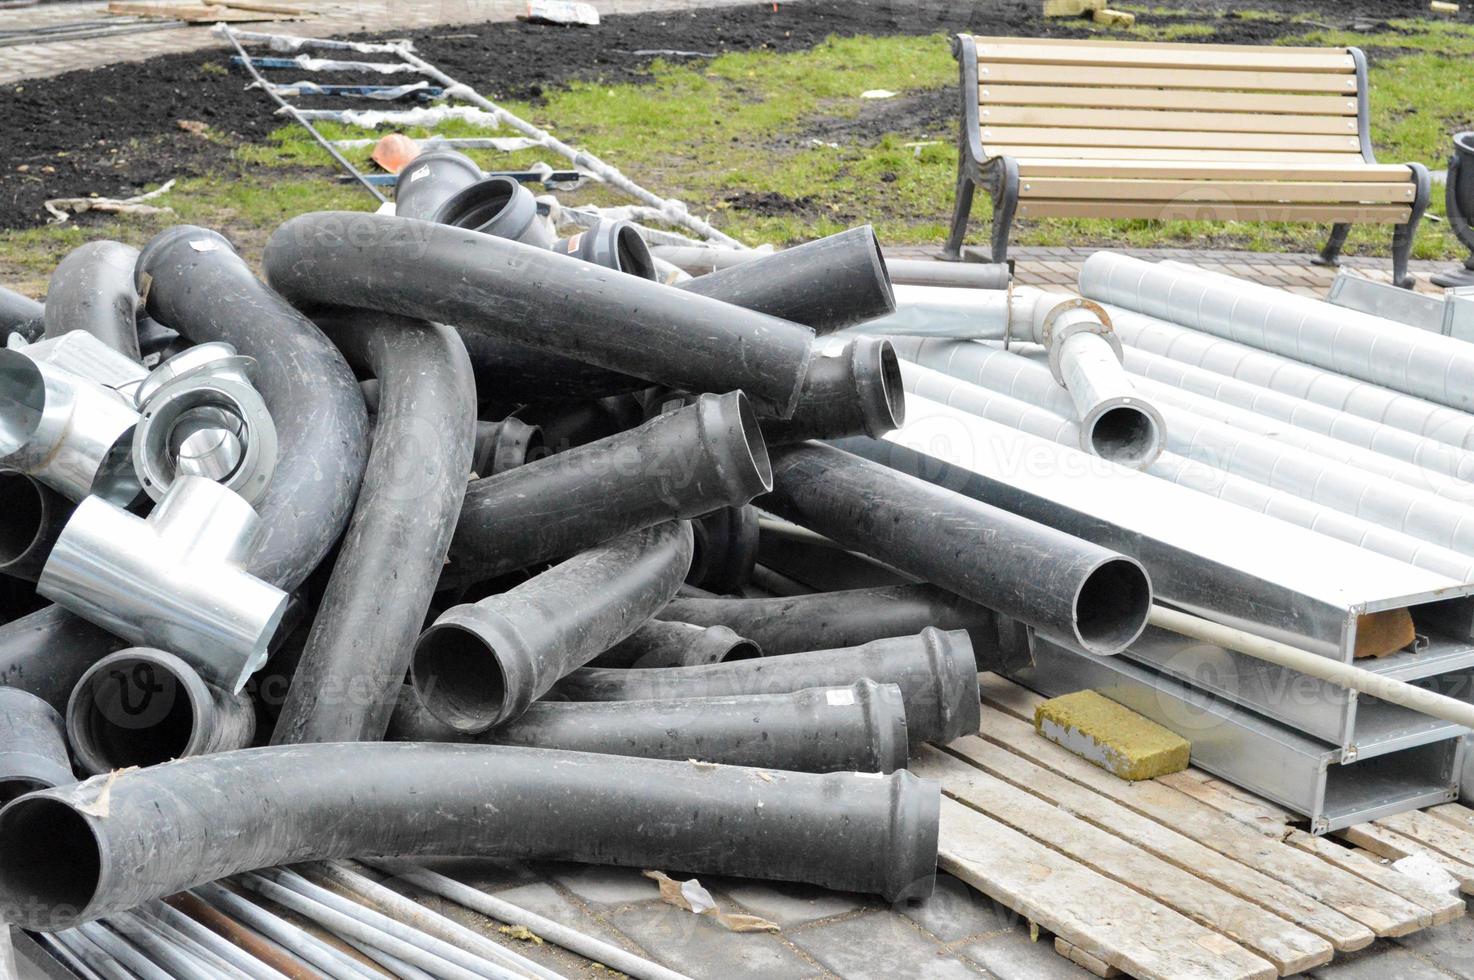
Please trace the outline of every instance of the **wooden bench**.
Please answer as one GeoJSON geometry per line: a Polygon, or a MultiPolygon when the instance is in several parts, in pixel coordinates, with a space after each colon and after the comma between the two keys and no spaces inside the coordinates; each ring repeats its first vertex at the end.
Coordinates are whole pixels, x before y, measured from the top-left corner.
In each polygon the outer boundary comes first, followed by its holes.
{"type": "Polygon", "coordinates": [[[957,35],[952,46],[961,70],[962,115],[956,207],[945,257],[959,259],[976,185],[987,189],[993,201],[992,260],[1005,262],[1011,223],[1017,217],[1326,222],[1334,226],[1316,263],[1335,265],[1352,223],[1393,224],[1394,282],[1411,285],[1406,269],[1415,231],[1429,200],[1430,178],[1422,164],[1378,165],[1369,138],[1366,58],[1359,49],[1035,39],[957,35]]]}

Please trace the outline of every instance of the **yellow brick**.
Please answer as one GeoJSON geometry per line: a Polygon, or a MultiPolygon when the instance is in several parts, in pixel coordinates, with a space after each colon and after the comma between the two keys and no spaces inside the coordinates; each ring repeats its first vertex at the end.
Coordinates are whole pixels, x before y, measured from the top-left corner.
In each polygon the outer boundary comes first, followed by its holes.
{"type": "Polygon", "coordinates": [[[1104,8],[1107,0],[1045,0],[1043,7],[1043,17],[1077,17],[1104,8]]]}
{"type": "Polygon", "coordinates": [[[1142,780],[1186,769],[1190,758],[1190,743],[1175,733],[1096,692],[1087,690],[1047,700],[1035,708],[1035,728],[1039,734],[1123,779],[1142,780]]]}
{"type": "Polygon", "coordinates": [[[1133,26],[1135,21],[1135,13],[1115,10],[1107,8],[1093,10],[1092,15],[1093,22],[1110,27],[1129,28],[1133,26]]]}

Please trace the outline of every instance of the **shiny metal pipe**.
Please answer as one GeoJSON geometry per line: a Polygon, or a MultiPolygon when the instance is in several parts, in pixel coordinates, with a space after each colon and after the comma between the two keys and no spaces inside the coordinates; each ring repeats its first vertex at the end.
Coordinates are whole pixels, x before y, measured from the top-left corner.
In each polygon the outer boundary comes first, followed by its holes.
{"type": "Polygon", "coordinates": [[[127,459],[138,414],[115,393],[94,382],[47,363],[34,360],[19,350],[0,349],[0,467],[26,472],[74,501],[93,495],[124,507],[138,498],[140,488],[127,459]]]}
{"type": "Polygon", "coordinates": [[[17,335],[12,335],[4,346],[20,351],[33,360],[44,362],[95,382],[116,392],[131,404],[138,386],[148,374],[147,369],[128,355],[110,346],[93,334],[80,330],[74,331],[28,344],[17,335]]]}
{"type": "Polygon", "coordinates": [[[250,575],[243,569],[261,522],[253,509],[237,494],[203,477],[177,477],[170,491],[145,520],[94,497],[80,504],[58,539],[38,582],[37,591],[78,615],[137,645],[177,651],[206,678],[231,692],[240,692],[247,678],[265,662],[268,646],[290,602],[287,593],[250,575]]]}

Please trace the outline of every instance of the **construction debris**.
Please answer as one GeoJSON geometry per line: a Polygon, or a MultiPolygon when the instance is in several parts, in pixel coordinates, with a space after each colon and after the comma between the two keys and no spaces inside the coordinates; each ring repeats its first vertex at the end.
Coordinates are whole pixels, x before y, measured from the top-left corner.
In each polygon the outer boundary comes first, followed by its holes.
{"type": "Polygon", "coordinates": [[[1116,10],[1102,7],[1092,11],[1092,20],[1096,23],[1107,27],[1130,28],[1135,25],[1136,15],[1132,12],[1116,10]]]}
{"type": "Polygon", "coordinates": [[[145,215],[173,213],[173,209],[166,206],[157,206],[144,203],[169,193],[176,180],[170,179],[154,190],[125,199],[97,197],[51,199],[44,202],[44,207],[53,217],[53,223],[58,224],[68,221],[71,215],[94,211],[120,214],[145,215]]]}
{"type": "Polygon", "coordinates": [[[1123,779],[1137,781],[1181,771],[1189,766],[1191,745],[1186,739],[1093,691],[1082,691],[1040,702],[1035,708],[1034,725],[1039,734],[1123,779]]]}

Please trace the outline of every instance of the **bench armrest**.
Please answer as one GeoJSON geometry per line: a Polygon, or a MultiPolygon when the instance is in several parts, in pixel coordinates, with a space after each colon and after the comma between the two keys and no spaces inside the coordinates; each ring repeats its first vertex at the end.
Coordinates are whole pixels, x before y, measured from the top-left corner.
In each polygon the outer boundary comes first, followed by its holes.
{"type": "Polygon", "coordinates": [[[959,33],[952,38],[951,45],[953,56],[959,62],[960,76],[961,128],[959,138],[959,152],[974,164],[979,166],[986,159],[981,142],[981,129],[979,109],[979,78],[977,54],[973,36],[959,33]]]}

